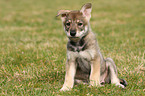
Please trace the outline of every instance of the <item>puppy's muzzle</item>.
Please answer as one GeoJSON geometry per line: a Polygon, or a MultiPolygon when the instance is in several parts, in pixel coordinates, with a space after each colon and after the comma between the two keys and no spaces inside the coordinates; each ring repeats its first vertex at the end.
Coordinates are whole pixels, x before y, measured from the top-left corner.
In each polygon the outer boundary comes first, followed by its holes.
{"type": "Polygon", "coordinates": [[[74,37],[76,34],[76,30],[71,30],[70,33],[70,35],[74,37]]]}

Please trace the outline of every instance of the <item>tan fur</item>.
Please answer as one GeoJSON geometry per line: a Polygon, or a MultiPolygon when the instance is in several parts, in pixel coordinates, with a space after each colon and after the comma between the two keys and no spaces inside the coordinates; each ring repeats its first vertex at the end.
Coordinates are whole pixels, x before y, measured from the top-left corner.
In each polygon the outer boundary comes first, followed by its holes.
{"type": "Polygon", "coordinates": [[[91,62],[91,68],[90,79],[90,83],[92,86],[96,86],[100,85],[100,57],[96,57],[98,58],[94,58],[91,62]],[[96,69],[97,69],[97,70],[96,71],[96,69]]]}
{"type": "Polygon", "coordinates": [[[111,58],[104,59],[101,53],[97,42],[96,37],[92,31],[89,23],[91,16],[92,5],[89,2],[82,7],[80,11],[61,10],[59,11],[57,16],[61,15],[61,17],[64,27],[64,29],[69,40],[67,44],[67,57],[66,68],[65,81],[61,90],[62,91],[70,90],[73,86],[76,79],[76,82],[81,82],[88,83],[93,86],[99,86],[102,84],[106,83],[110,83],[114,84],[123,88],[127,85],[127,82],[124,80],[122,78],[120,82],[120,80],[117,76],[117,71],[116,66],[114,62],[111,58]]]}

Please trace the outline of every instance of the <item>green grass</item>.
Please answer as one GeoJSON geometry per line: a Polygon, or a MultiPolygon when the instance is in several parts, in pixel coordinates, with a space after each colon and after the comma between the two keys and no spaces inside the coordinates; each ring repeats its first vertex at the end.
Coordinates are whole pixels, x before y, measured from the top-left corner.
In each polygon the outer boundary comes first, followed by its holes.
{"type": "Polygon", "coordinates": [[[89,0],[47,0],[0,0],[0,95],[5,96],[3,95],[10,96],[22,95],[26,96],[31,95],[37,96],[36,95],[42,96],[46,95],[50,96],[67,95],[78,95],[82,96],[89,95],[87,96],[108,95],[137,96],[141,96],[145,95],[145,71],[140,70],[145,67],[145,0],[97,0],[91,1],[93,5],[91,24],[92,30],[97,34],[97,38],[101,49],[101,51],[105,58],[109,57],[113,58],[117,66],[118,72],[119,77],[127,80],[128,86],[124,89],[119,88],[113,85],[106,85],[103,87],[90,87],[86,85],[75,85],[71,91],[65,92],[58,92],[63,85],[65,72],[66,48],[67,39],[63,30],[60,18],[56,18],[57,11],[61,9],[68,9],[73,10],[80,9],[82,5],[89,2],[89,0]]]}

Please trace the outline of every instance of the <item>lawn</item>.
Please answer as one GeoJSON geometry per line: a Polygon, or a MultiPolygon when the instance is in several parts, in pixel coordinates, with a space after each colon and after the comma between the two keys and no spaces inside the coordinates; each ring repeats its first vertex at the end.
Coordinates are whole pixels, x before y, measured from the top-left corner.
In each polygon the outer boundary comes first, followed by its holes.
{"type": "Polygon", "coordinates": [[[145,1],[143,0],[80,0],[25,0],[0,0],[0,96],[18,96],[16,95],[25,96],[54,96],[63,95],[94,96],[108,95],[119,96],[117,95],[126,96],[145,96],[145,1]],[[124,89],[108,84],[103,87],[90,87],[87,85],[75,85],[71,91],[65,92],[58,92],[63,85],[65,72],[66,52],[66,48],[67,38],[64,32],[60,18],[61,17],[56,18],[57,11],[63,9],[76,10],[80,9],[82,5],[89,2],[93,3],[92,17],[90,21],[91,25],[93,31],[96,35],[101,51],[105,58],[109,57],[113,58],[117,66],[118,72],[118,76],[125,79],[128,83],[128,86],[124,89]]]}

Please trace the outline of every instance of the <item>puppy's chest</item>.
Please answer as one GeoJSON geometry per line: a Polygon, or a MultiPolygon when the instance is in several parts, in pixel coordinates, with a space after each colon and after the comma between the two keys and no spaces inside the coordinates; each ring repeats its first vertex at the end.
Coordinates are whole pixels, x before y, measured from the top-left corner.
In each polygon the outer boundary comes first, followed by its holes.
{"type": "Polygon", "coordinates": [[[84,51],[87,47],[85,42],[81,41],[82,42],[75,42],[77,43],[72,42],[68,42],[67,47],[67,49],[71,51],[76,52],[84,51]]]}

